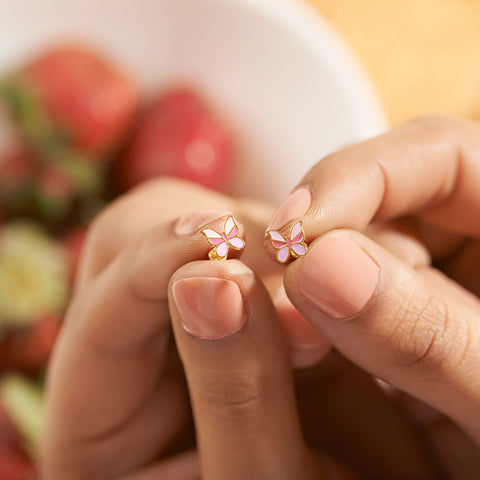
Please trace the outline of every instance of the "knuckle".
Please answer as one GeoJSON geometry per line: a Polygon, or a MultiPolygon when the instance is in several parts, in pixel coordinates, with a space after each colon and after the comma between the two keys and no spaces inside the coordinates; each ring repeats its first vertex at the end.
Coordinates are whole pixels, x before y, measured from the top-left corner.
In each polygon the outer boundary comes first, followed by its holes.
{"type": "Polygon", "coordinates": [[[236,381],[231,383],[223,392],[222,398],[222,402],[229,410],[233,409],[240,413],[247,414],[252,414],[256,410],[256,406],[259,400],[262,396],[262,391],[261,382],[256,378],[243,375],[245,376],[237,377],[236,381]]]}
{"type": "Polygon", "coordinates": [[[456,358],[460,359],[465,349],[465,341],[468,337],[466,322],[462,322],[458,317],[452,317],[448,304],[441,294],[433,294],[425,298],[421,298],[416,294],[409,299],[404,304],[394,315],[396,319],[395,326],[390,337],[396,357],[397,362],[400,366],[430,369],[442,366],[446,361],[450,362],[456,358]]]}
{"type": "Polygon", "coordinates": [[[159,223],[151,228],[147,232],[142,235],[134,242],[134,246],[131,248],[135,251],[143,251],[148,252],[153,249],[157,248],[161,245],[164,245],[166,241],[168,241],[170,233],[170,230],[166,231],[166,223],[159,223]]]}
{"type": "Polygon", "coordinates": [[[172,209],[171,198],[184,198],[186,190],[191,196],[201,198],[204,194],[204,190],[198,185],[192,183],[180,178],[165,176],[161,176],[145,181],[133,189],[129,194],[130,197],[134,197],[139,201],[151,203],[153,199],[159,207],[168,210],[172,209]]]}
{"type": "Polygon", "coordinates": [[[166,301],[167,289],[172,271],[167,266],[168,262],[164,261],[164,267],[160,272],[156,269],[157,265],[152,259],[151,253],[161,245],[163,249],[161,252],[162,258],[166,259],[170,249],[165,245],[165,225],[158,225],[131,245],[129,249],[120,258],[122,265],[122,271],[126,272],[126,284],[130,293],[136,298],[146,301],[166,301]]]}
{"type": "Polygon", "coordinates": [[[445,148],[452,150],[452,155],[458,155],[459,136],[466,131],[470,131],[473,127],[473,134],[478,135],[480,128],[476,123],[462,119],[458,119],[444,116],[426,115],[414,119],[405,124],[402,128],[413,133],[421,140],[420,145],[433,145],[437,144],[445,148]]]}
{"type": "Polygon", "coordinates": [[[183,188],[181,187],[185,185],[186,181],[175,177],[164,176],[160,176],[148,180],[140,184],[133,189],[133,192],[137,193],[141,192],[142,193],[149,192],[154,189],[157,193],[162,193],[169,192],[173,189],[183,188]]]}
{"type": "Polygon", "coordinates": [[[261,414],[260,407],[265,397],[266,385],[267,380],[266,375],[260,374],[258,367],[256,372],[249,371],[233,372],[230,370],[225,372],[220,381],[218,379],[218,374],[212,373],[207,380],[203,379],[195,385],[197,392],[202,396],[202,403],[210,405],[209,409],[216,419],[222,420],[228,423],[237,422],[243,422],[247,419],[254,420],[261,414]]]}
{"type": "Polygon", "coordinates": [[[117,256],[129,235],[131,228],[130,219],[137,218],[139,209],[134,194],[128,194],[114,201],[94,218],[89,227],[86,240],[86,246],[85,250],[89,252],[88,258],[95,263],[94,269],[97,273],[107,266],[113,258],[117,256]]]}
{"type": "Polygon", "coordinates": [[[436,115],[424,115],[413,119],[406,123],[406,127],[418,130],[422,132],[434,132],[448,130],[452,127],[455,122],[452,118],[436,115]]]}

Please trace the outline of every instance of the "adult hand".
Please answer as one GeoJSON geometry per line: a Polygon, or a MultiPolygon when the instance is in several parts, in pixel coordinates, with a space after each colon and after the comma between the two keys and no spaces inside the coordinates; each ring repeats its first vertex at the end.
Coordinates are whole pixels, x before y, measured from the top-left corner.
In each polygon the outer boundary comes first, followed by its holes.
{"type": "Polygon", "coordinates": [[[298,372],[295,388],[283,330],[273,303],[259,278],[239,260],[225,262],[194,262],[181,267],[171,278],[169,295],[175,339],[184,367],[194,414],[202,476],[206,480],[228,479],[289,480],[344,480],[353,478],[426,480],[434,478],[434,471],[426,453],[408,422],[375,382],[367,375],[333,355],[316,367],[298,372]],[[351,466],[359,478],[333,458],[351,466]]]}
{"type": "MultiPolygon", "coordinates": [[[[75,291],[60,338],[55,350],[48,378],[46,423],[42,456],[44,475],[51,480],[61,479],[160,478],[190,479],[198,477],[198,464],[195,452],[183,452],[184,438],[192,430],[190,408],[183,372],[174,347],[169,340],[171,333],[167,291],[170,277],[181,265],[207,256],[209,246],[199,228],[207,224],[220,232],[230,210],[238,213],[250,230],[263,230],[266,221],[257,225],[266,208],[256,203],[254,215],[247,204],[184,182],[167,179],[149,183],[118,200],[104,211],[91,228],[75,291]],[[191,215],[192,205],[198,209],[217,209],[199,211],[191,215]]],[[[264,262],[266,274],[271,274],[275,267],[268,259],[254,257],[262,245],[259,239],[259,249],[252,249],[251,261],[264,262]]],[[[239,224],[242,235],[245,230],[244,224],[239,224]]]]}
{"type": "Polygon", "coordinates": [[[115,479],[130,480],[171,479],[183,480],[227,478],[352,479],[352,473],[323,452],[345,459],[367,478],[432,478],[413,432],[371,379],[348,366],[306,371],[296,386],[302,412],[298,413],[288,347],[289,334],[259,276],[241,262],[190,262],[206,257],[209,247],[199,229],[207,224],[220,230],[228,212],[220,210],[185,215],[192,208],[217,208],[234,211],[250,241],[243,258],[273,283],[278,267],[261,253],[262,234],[270,209],[244,201],[237,201],[179,181],[167,180],[149,183],[113,204],[100,217],[91,229],[73,300],[49,372],[47,390],[47,411],[42,460],[45,477],[51,480],[115,479]],[[192,430],[190,400],[193,408],[200,458],[199,464],[192,430]],[[187,381],[173,345],[169,340],[171,322],[187,381]]]}
{"type": "Polygon", "coordinates": [[[270,227],[288,232],[294,220],[302,219],[308,245],[308,254],[286,267],[284,282],[289,297],[304,317],[344,355],[371,374],[408,393],[450,417],[480,445],[480,303],[477,296],[480,292],[480,127],[474,123],[428,117],[379,137],[336,153],[317,164],[275,214],[270,227]]]}

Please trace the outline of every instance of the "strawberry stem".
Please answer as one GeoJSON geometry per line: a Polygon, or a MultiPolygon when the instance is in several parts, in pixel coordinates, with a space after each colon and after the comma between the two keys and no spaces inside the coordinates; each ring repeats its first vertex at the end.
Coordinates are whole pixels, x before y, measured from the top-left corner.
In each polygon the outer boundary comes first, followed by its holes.
{"type": "Polygon", "coordinates": [[[0,82],[0,101],[4,102],[18,126],[22,135],[41,160],[48,164],[53,164],[64,170],[75,184],[81,196],[97,195],[103,188],[103,176],[91,157],[73,147],[71,141],[65,131],[53,123],[35,91],[34,87],[17,77],[12,77],[0,82]]]}

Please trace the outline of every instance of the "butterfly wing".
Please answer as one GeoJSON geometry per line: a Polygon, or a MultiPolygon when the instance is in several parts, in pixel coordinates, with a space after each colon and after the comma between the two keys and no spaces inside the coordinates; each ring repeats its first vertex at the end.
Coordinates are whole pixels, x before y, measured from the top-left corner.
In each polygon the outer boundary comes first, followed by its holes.
{"type": "Polygon", "coordinates": [[[242,238],[238,237],[239,229],[235,222],[233,215],[227,218],[225,225],[225,233],[229,244],[235,249],[240,250],[245,247],[245,243],[242,238]]]}
{"type": "Polygon", "coordinates": [[[299,243],[304,241],[304,234],[303,230],[302,223],[301,221],[297,221],[292,227],[290,231],[289,239],[292,244],[299,243]]]}
{"type": "Polygon", "coordinates": [[[290,256],[290,250],[288,246],[287,242],[284,236],[280,232],[273,230],[267,232],[269,235],[273,246],[277,251],[276,256],[277,260],[281,263],[286,263],[290,256]]]}
{"type": "Polygon", "coordinates": [[[224,231],[227,237],[227,238],[231,238],[237,236],[239,231],[238,227],[235,222],[233,216],[229,216],[225,222],[224,231]]]}
{"type": "Polygon", "coordinates": [[[304,240],[304,233],[302,223],[303,222],[299,221],[294,224],[291,229],[289,237],[291,246],[292,255],[296,258],[300,257],[305,255],[307,250],[307,246],[304,240]]]}
{"type": "Polygon", "coordinates": [[[271,241],[272,245],[277,249],[280,249],[287,245],[287,243],[285,238],[280,232],[273,230],[271,230],[267,232],[269,234],[271,241]]]}
{"type": "Polygon", "coordinates": [[[306,254],[306,245],[302,242],[303,243],[298,243],[292,244],[291,248],[294,255],[294,256],[298,257],[303,256],[306,254]]]}
{"type": "Polygon", "coordinates": [[[221,258],[225,258],[227,255],[229,250],[229,246],[227,242],[226,241],[222,241],[216,248],[216,252],[217,256],[221,258]]]}
{"type": "Polygon", "coordinates": [[[228,239],[229,244],[235,249],[237,250],[241,250],[245,247],[245,243],[243,239],[239,237],[234,237],[228,239]]]}
{"type": "Polygon", "coordinates": [[[287,244],[285,246],[279,249],[278,250],[276,256],[277,260],[281,263],[286,263],[288,260],[290,256],[290,249],[287,244]]]}
{"type": "Polygon", "coordinates": [[[224,241],[221,235],[213,230],[209,229],[205,229],[201,231],[205,236],[207,240],[210,244],[214,246],[218,246],[220,244],[224,241]]]}

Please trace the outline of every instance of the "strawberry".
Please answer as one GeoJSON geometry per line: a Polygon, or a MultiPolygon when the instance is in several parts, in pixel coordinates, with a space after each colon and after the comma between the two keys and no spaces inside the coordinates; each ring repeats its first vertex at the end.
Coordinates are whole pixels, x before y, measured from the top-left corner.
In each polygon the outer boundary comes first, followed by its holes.
{"type": "Polygon", "coordinates": [[[105,163],[121,142],[135,117],[138,104],[137,89],[129,79],[112,65],[92,52],[76,47],[59,47],[46,52],[35,59],[17,73],[3,79],[0,83],[0,139],[5,136],[9,139],[5,153],[0,146],[0,205],[11,215],[33,215],[52,224],[58,224],[68,219],[70,214],[86,211],[94,214],[105,185],[105,163]],[[13,184],[7,177],[15,176],[13,184]]]}
{"type": "Polygon", "coordinates": [[[60,129],[65,130],[75,146],[81,151],[96,155],[102,155],[109,152],[122,138],[135,116],[138,102],[138,92],[132,81],[108,62],[91,51],[73,46],[63,46],[48,51],[31,62],[22,72],[22,76],[36,91],[50,118],[60,129]]]}
{"type": "Polygon", "coordinates": [[[48,361],[60,329],[60,321],[55,315],[47,315],[35,321],[30,327],[7,332],[0,342],[0,371],[10,371],[12,370],[27,373],[37,373],[46,367],[48,361]]]}
{"type": "Polygon", "coordinates": [[[37,177],[38,186],[41,192],[46,196],[51,198],[60,200],[69,198],[74,195],[75,188],[74,181],[65,170],[57,166],[53,165],[40,170],[37,177]]]}
{"type": "Polygon", "coordinates": [[[130,147],[119,168],[119,182],[122,189],[127,189],[156,176],[165,175],[175,176],[196,182],[210,188],[220,188],[224,187],[232,168],[232,142],[226,130],[217,118],[211,113],[194,92],[186,89],[176,89],[155,100],[141,121],[130,147]]]}
{"type": "Polygon", "coordinates": [[[17,456],[7,455],[0,453],[0,480],[34,480],[38,478],[35,466],[31,460],[17,456]]]}
{"type": "Polygon", "coordinates": [[[20,186],[29,181],[34,171],[32,159],[28,151],[24,150],[17,150],[4,155],[0,162],[0,180],[4,188],[11,188],[20,186]]]}
{"type": "Polygon", "coordinates": [[[24,448],[22,439],[14,424],[0,402],[0,480],[29,480],[35,478],[35,468],[33,463],[27,455],[24,448]]]}
{"type": "Polygon", "coordinates": [[[4,406],[0,402],[0,455],[4,454],[17,455],[22,454],[26,457],[21,438],[15,426],[5,410],[4,406]]]}

